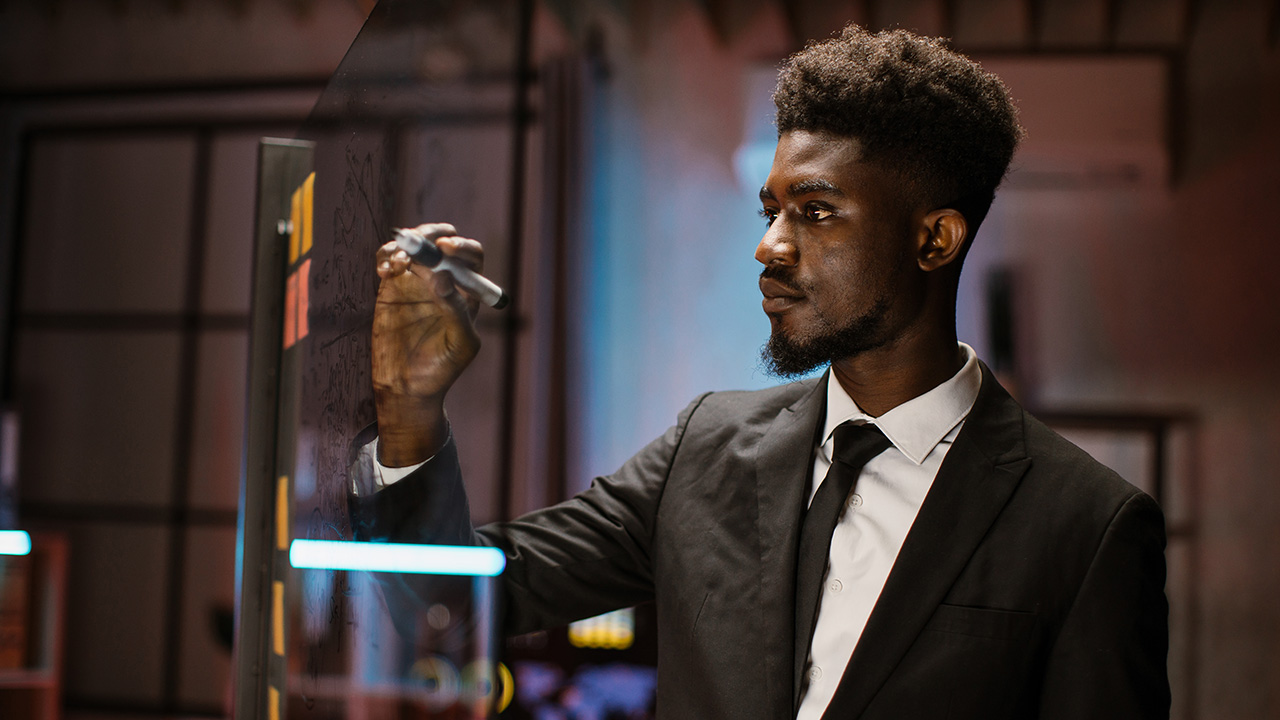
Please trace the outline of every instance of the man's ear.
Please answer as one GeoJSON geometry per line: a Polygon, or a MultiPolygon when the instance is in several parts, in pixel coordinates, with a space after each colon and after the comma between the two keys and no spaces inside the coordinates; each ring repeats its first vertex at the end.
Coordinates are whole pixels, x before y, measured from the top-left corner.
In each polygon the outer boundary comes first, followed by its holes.
{"type": "Polygon", "coordinates": [[[921,242],[918,252],[918,263],[920,268],[926,272],[935,270],[947,265],[961,257],[963,249],[968,240],[967,221],[959,211],[948,207],[930,212],[924,217],[921,232],[921,242]]]}

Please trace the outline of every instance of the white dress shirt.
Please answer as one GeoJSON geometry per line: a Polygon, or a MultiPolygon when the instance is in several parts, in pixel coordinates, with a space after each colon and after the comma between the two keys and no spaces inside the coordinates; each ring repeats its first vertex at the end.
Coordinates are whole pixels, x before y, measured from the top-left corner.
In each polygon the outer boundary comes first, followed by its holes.
{"type": "Polygon", "coordinates": [[[807,660],[797,720],[818,720],[827,708],[911,526],[937,474],[938,469],[976,399],[982,375],[974,351],[964,343],[959,344],[966,357],[963,367],[948,381],[874,419],[862,412],[831,373],[828,379],[826,416],[822,443],[815,454],[810,502],[831,465],[834,428],[849,420],[875,424],[893,445],[867,463],[860,473],[833,534],[828,565],[821,592],[813,639],[807,660]]]}

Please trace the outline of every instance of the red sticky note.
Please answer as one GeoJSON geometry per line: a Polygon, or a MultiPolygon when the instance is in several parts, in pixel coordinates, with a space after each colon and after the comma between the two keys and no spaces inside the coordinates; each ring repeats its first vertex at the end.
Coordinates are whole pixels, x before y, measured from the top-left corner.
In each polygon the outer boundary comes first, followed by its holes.
{"type": "Polygon", "coordinates": [[[307,336],[309,326],[308,322],[309,304],[309,271],[311,259],[307,257],[296,272],[297,278],[297,341],[307,336]]]}
{"type": "Polygon", "coordinates": [[[284,348],[287,349],[294,345],[297,339],[298,275],[296,271],[288,276],[286,287],[284,322],[284,348]]]}

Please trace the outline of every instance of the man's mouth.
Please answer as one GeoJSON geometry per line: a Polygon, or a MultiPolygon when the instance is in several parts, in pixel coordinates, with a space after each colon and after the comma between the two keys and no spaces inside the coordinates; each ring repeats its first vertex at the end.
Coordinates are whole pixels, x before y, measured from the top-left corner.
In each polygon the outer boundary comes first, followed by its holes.
{"type": "Polygon", "coordinates": [[[779,313],[786,310],[802,301],[804,297],[803,293],[775,278],[761,277],[759,281],[760,291],[764,297],[762,303],[763,310],[768,314],[779,313]]]}

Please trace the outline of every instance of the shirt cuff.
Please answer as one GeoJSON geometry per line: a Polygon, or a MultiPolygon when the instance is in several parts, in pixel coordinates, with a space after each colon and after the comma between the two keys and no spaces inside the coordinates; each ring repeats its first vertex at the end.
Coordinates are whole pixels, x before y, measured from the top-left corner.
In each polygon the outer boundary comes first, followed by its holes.
{"type": "Polygon", "coordinates": [[[388,486],[404,478],[434,458],[434,456],[423,461],[410,466],[402,467],[390,467],[383,465],[377,461],[379,439],[375,438],[371,444],[374,458],[380,481],[382,487],[388,486]]]}
{"type": "Polygon", "coordinates": [[[428,462],[434,457],[410,466],[402,467],[389,467],[382,464],[377,460],[379,438],[375,439],[360,448],[357,465],[365,471],[353,473],[353,492],[358,496],[370,495],[403,479],[428,462]]]}

